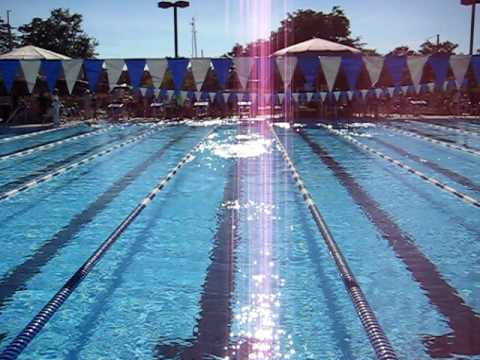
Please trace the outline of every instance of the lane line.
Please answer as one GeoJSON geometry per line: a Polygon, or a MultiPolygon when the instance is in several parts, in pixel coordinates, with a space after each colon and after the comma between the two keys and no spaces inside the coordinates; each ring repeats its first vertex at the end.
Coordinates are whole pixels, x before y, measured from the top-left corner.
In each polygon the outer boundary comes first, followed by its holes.
{"type": "Polygon", "coordinates": [[[476,136],[480,136],[480,133],[475,132],[473,131],[469,131],[455,127],[450,126],[440,125],[436,123],[418,121],[412,120],[405,121],[413,125],[421,124],[436,129],[441,130],[452,131],[460,134],[467,135],[476,136]]]}
{"type": "Polygon", "coordinates": [[[77,123],[73,124],[71,124],[65,125],[57,128],[53,128],[39,131],[37,131],[25,134],[13,136],[12,137],[0,138],[0,143],[10,142],[11,141],[23,139],[33,137],[35,136],[44,134],[58,131],[71,128],[82,125],[82,123],[77,123]]]}
{"type": "Polygon", "coordinates": [[[462,146],[457,145],[443,141],[438,140],[422,135],[409,131],[403,130],[397,127],[392,126],[382,125],[383,128],[387,129],[400,134],[411,137],[419,139],[449,148],[468,153],[476,156],[480,156],[480,151],[462,146]]]}
{"type": "Polygon", "coordinates": [[[366,145],[353,138],[353,137],[335,129],[331,126],[320,123],[318,125],[324,128],[330,132],[345,139],[366,151],[379,157],[399,167],[442,190],[443,190],[460,199],[466,203],[474,206],[480,209],[480,201],[445,184],[432,177],[430,177],[415,169],[401,162],[386,155],[381,152],[366,145]]]}
{"type": "Polygon", "coordinates": [[[184,166],[194,159],[196,154],[211,135],[218,127],[214,127],[207,135],[184,156],[178,163],[129,214],[91,256],[72,276],[27,325],[10,343],[0,354],[0,360],[13,360],[17,358],[48,322],[51,318],[61,307],[69,297],[114,244],[128,227],[143,211],[154,199],[158,194],[178,173],[184,166]]]}

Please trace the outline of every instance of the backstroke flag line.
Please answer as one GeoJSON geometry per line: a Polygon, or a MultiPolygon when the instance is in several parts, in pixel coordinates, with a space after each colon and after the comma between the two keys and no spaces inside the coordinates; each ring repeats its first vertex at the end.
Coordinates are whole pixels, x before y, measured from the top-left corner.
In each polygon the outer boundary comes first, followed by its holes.
{"type": "Polygon", "coordinates": [[[168,67],[168,63],[166,59],[148,59],[147,62],[147,66],[151,75],[154,88],[159,88],[161,85],[163,81],[165,74],[166,71],[168,67]]]}
{"type": "Polygon", "coordinates": [[[229,76],[229,71],[232,64],[232,60],[228,58],[214,58],[216,59],[211,59],[212,64],[218,81],[222,89],[224,89],[227,87],[227,83],[229,76]]]}
{"type": "Polygon", "coordinates": [[[62,64],[60,60],[55,60],[51,61],[42,61],[42,70],[47,80],[47,84],[50,91],[51,92],[54,90],[60,74],[62,68],[62,64]]]}
{"type": "Polygon", "coordinates": [[[384,60],[385,59],[381,56],[366,56],[362,58],[370,78],[371,84],[372,87],[376,86],[380,78],[381,73],[383,68],[384,60]]]}
{"type": "Polygon", "coordinates": [[[247,89],[246,88],[251,71],[252,70],[253,60],[251,57],[237,57],[233,59],[233,60],[239,80],[243,89],[247,89]]]}
{"type": "Polygon", "coordinates": [[[447,78],[448,71],[449,67],[449,58],[446,56],[431,56],[429,59],[429,63],[431,66],[433,70],[435,77],[435,84],[438,88],[442,88],[447,78]]]}
{"type": "Polygon", "coordinates": [[[415,92],[419,92],[420,87],[420,83],[422,76],[424,67],[429,57],[425,56],[416,56],[414,57],[408,57],[407,60],[407,64],[413,84],[415,88],[415,92]]]}
{"type": "Polygon", "coordinates": [[[25,79],[29,93],[32,93],[34,87],[37,79],[39,70],[41,65],[41,61],[39,60],[21,60],[20,62],[21,66],[25,79]]]}
{"type": "Polygon", "coordinates": [[[65,79],[67,86],[67,87],[69,94],[71,94],[74,88],[76,82],[79,76],[83,63],[84,62],[80,59],[73,59],[69,60],[63,60],[62,62],[65,79]]]}
{"type": "Polygon", "coordinates": [[[363,67],[363,62],[361,56],[353,56],[349,57],[342,57],[342,66],[346,75],[348,84],[352,91],[357,88],[357,82],[361,71],[363,67]]]}
{"type": "Polygon", "coordinates": [[[0,61],[0,71],[7,93],[10,93],[12,89],[13,85],[15,81],[16,75],[18,71],[19,65],[19,61],[17,60],[2,60],[4,61],[0,61]]]}
{"type": "Polygon", "coordinates": [[[104,60],[96,59],[87,59],[85,60],[84,61],[84,68],[88,83],[89,83],[90,89],[95,94],[98,82],[102,71],[103,61],[104,60]]]}
{"type": "Polygon", "coordinates": [[[297,61],[298,61],[296,57],[287,56],[285,57],[281,56],[283,57],[277,57],[276,60],[277,66],[285,88],[286,88],[290,87],[294,73],[295,70],[297,65],[297,61]]]}
{"type": "Polygon", "coordinates": [[[142,79],[143,79],[146,62],[145,60],[141,59],[132,59],[130,60],[126,60],[126,65],[128,69],[128,72],[132,87],[136,90],[140,87],[142,79]]]}
{"type": "Polygon", "coordinates": [[[176,92],[178,96],[180,91],[184,81],[189,61],[188,59],[168,59],[168,64],[172,74],[173,79],[176,92]]]}
{"type": "Polygon", "coordinates": [[[298,58],[298,65],[303,74],[305,78],[306,88],[307,90],[311,90],[315,88],[316,83],[318,75],[318,71],[320,64],[319,60],[317,56],[306,56],[298,58]]]}
{"type": "Polygon", "coordinates": [[[406,61],[406,57],[404,56],[396,57],[398,56],[387,56],[385,59],[385,64],[390,73],[395,86],[395,87],[399,87],[401,83],[403,74],[405,69],[406,61]]]}
{"type": "Polygon", "coordinates": [[[468,68],[470,64],[470,56],[464,55],[451,55],[450,58],[450,64],[455,80],[457,88],[460,89],[463,84],[468,68]]]}
{"type": "Polygon", "coordinates": [[[202,87],[208,72],[210,68],[210,59],[192,59],[190,63],[191,63],[192,72],[197,90],[201,90],[202,87]]]}
{"type": "Polygon", "coordinates": [[[121,74],[122,74],[124,67],[125,63],[123,59],[106,59],[105,62],[108,78],[109,88],[111,92],[113,89],[117,84],[121,74]]]}
{"type": "Polygon", "coordinates": [[[333,89],[340,67],[342,59],[341,57],[331,57],[321,56],[320,61],[322,68],[327,84],[328,90],[331,92],[333,89]]]}

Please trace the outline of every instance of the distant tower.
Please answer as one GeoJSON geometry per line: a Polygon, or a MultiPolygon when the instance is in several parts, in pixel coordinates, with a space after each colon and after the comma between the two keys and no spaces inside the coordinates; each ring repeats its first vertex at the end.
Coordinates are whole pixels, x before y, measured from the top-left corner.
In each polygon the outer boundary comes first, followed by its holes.
{"type": "Polygon", "coordinates": [[[192,21],[190,24],[192,27],[192,57],[198,57],[197,46],[197,33],[195,25],[195,19],[196,18],[192,17],[192,21]]]}

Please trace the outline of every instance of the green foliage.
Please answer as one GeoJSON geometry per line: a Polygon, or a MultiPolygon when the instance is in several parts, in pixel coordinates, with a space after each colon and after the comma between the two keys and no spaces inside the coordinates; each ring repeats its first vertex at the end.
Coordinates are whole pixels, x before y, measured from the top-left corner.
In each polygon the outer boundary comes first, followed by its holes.
{"type": "Polygon", "coordinates": [[[420,45],[420,49],[419,52],[424,55],[439,54],[455,55],[455,50],[459,45],[451,42],[449,41],[440,42],[439,44],[434,43],[430,41],[427,41],[420,45]]]}
{"type": "Polygon", "coordinates": [[[335,5],[330,12],[315,11],[311,9],[300,9],[292,13],[288,13],[286,18],[281,22],[280,26],[277,30],[272,32],[268,40],[258,40],[245,46],[238,44],[235,45],[229,55],[232,56],[261,54],[270,54],[285,47],[316,37],[361,49],[364,45],[359,38],[353,38],[351,34],[350,25],[350,21],[344,11],[339,7],[335,5]]]}
{"type": "Polygon", "coordinates": [[[10,39],[8,26],[2,18],[0,18],[0,54],[7,52],[12,48],[16,47],[18,44],[18,40],[16,36],[12,30],[12,39],[11,37],[12,42],[10,45],[10,39]]]}
{"type": "Polygon", "coordinates": [[[88,58],[95,56],[95,49],[98,43],[95,39],[90,37],[83,31],[82,26],[83,16],[75,13],[71,14],[69,10],[59,8],[52,10],[50,17],[46,19],[34,18],[30,23],[19,27],[21,46],[32,45],[40,47],[74,58],[88,58]]]}
{"type": "Polygon", "coordinates": [[[410,46],[403,45],[401,46],[399,46],[392,50],[388,55],[403,56],[409,56],[418,55],[418,53],[414,50],[409,47],[410,46]]]}

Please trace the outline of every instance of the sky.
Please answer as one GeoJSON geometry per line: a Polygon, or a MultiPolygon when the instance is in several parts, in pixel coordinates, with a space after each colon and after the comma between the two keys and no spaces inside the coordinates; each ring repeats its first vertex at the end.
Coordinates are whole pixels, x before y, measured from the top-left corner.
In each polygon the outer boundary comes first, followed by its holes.
{"type": "MultiPolygon", "coordinates": [[[[192,56],[192,36],[190,24],[194,16],[197,29],[198,57],[202,51],[205,57],[220,56],[229,51],[236,42],[243,43],[267,36],[271,30],[275,30],[286,14],[300,8],[328,12],[334,6],[338,5],[344,9],[351,22],[352,35],[361,37],[368,47],[376,49],[381,53],[385,53],[400,45],[407,45],[415,49],[427,39],[435,40],[436,34],[440,34],[441,41],[449,40],[460,45],[458,52],[468,53],[470,26],[470,7],[461,6],[459,0],[264,0],[191,0],[188,8],[179,10],[179,40],[180,56],[192,56]]],[[[31,21],[33,17],[47,18],[52,8],[67,8],[84,16],[84,30],[99,41],[98,53],[101,58],[140,58],[173,56],[173,11],[159,9],[155,0],[2,0],[0,16],[5,19],[7,9],[12,10],[11,17],[12,26],[18,26],[31,21]]],[[[474,48],[480,49],[480,6],[478,6],[478,15],[474,48]]]]}

